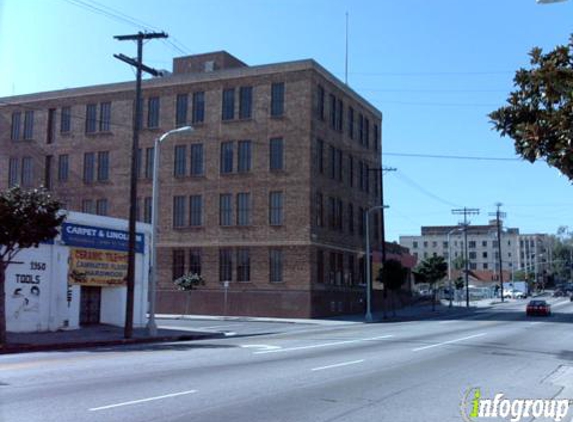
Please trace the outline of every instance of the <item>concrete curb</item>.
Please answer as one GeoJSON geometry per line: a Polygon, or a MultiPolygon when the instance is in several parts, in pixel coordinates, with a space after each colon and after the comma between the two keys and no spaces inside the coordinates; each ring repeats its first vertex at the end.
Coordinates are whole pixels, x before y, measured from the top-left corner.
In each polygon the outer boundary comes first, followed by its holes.
{"type": "Polygon", "coordinates": [[[224,333],[196,333],[194,334],[171,336],[162,336],[150,338],[117,339],[113,340],[99,340],[57,343],[41,344],[9,344],[5,346],[0,346],[0,354],[9,354],[24,353],[44,351],[52,351],[103,347],[112,346],[120,346],[169,342],[192,341],[220,338],[225,338],[224,333]]]}
{"type": "Polygon", "coordinates": [[[320,319],[287,318],[269,317],[226,316],[199,315],[160,314],[155,316],[157,320],[167,319],[170,320],[194,320],[217,321],[248,322],[269,322],[295,324],[322,325],[346,325],[362,323],[362,321],[346,321],[342,320],[320,319]]]}

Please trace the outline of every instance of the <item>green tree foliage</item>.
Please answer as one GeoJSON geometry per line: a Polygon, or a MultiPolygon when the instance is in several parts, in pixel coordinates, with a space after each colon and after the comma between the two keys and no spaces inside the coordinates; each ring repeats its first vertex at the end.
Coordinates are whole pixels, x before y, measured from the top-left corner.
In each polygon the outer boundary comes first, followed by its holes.
{"type": "Polygon", "coordinates": [[[514,78],[515,91],[511,92],[507,100],[508,104],[489,114],[495,129],[503,136],[508,136],[514,140],[516,152],[528,161],[545,160],[548,164],[557,168],[573,182],[573,60],[572,54],[573,36],[568,45],[562,45],[547,53],[536,47],[530,53],[530,69],[519,69],[514,78]]]}
{"type": "Polygon", "coordinates": [[[58,233],[58,228],[66,217],[60,212],[61,204],[52,198],[44,188],[26,191],[16,186],[6,191],[0,192],[0,347],[6,343],[5,285],[6,269],[21,250],[32,247],[38,247],[39,243],[53,239],[58,233]]]}
{"type": "MultiPolygon", "coordinates": [[[[392,311],[394,315],[396,314],[395,309],[395,297],[401,289],[407,278],[408,272],[407,268],[404,267],[400,261],[391,259],[386,261],[383,266],[379,270],[377,281],[382,282],[384,286],[384,291],[389,290],[392,294],[392,311]]],[[[386,318],[386,308],[384,311],[386,318]]]]}
{"type": "Polygon", "coordinates": [[[443,256],[436,256],[435,257],[431,257],[424,260],[413,270],[416,283],[426,283],[430,284],[432,291],[432,309],[435,309],[435,284],[446,277],[448,265],[443,256]]]}

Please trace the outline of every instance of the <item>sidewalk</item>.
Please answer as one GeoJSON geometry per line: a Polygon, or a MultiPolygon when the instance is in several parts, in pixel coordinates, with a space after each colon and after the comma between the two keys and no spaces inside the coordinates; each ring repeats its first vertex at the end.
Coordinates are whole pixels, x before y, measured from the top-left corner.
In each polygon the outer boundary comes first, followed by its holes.
{"type": "Polygon", "coordinates": [[[108,325],[92,325],[73,330],[65,330],[53,332],[29,333],[7,333],[8,344],[4,347],[0,346],[0,354],[75,349],[148,343],[200,340],[225,337],[220,333],[192,332],[186,330],[181,330],[158,328],[156,336],[150,337],[145,328],[134,328],[132,338],[125,340],[123,327],[119,327],[108,325]]]}

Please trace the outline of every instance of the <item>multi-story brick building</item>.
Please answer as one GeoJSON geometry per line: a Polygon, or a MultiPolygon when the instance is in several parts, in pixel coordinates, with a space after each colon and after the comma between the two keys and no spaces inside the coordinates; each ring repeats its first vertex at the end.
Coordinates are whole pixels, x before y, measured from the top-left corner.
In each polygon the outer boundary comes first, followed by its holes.
{"type": "MultiPolygon", "coordinates": [[[[143,111],[138,158],[138,219],[150,222],[153,139],[178,126],[193,125],[193,132],[166,140],[161,149],[159,229],[159,277],[158,312],[184,312],[187,293],[176,291],[171,280],[189,272],[200,272],[207,284],[190,294],[190,312],[246,315],[313,316],[358,312],[363,310],[364,211],[380,202],[379,170],[381,166],[381,112],[313,60],[306,60],[250,67],[224,51],[174,59],[173,74],[143,82],[143,111]],[[228,295],[224,295],[224,281],[229,281],[228,295]]],[[[68,209],[126,218],[128,214],[130,156],[135,83],[127,82],[26,95],[0,99],[0,188],[18,184],[29,187],[45,184],[65,203],[68,209]]],[[[379,241],[380,218],[373,213],[371,239],[375,246],[379,241]]]]}

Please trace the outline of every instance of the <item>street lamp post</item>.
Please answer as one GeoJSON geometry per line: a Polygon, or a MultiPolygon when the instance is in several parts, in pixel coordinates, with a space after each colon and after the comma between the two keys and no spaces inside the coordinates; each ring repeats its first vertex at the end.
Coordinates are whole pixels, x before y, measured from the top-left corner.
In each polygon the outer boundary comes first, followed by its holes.
{"type": "Polygon", "coordinates": [[[159,208],[159,173],[160,145],[169,136],[180,133],[187,133],[193,131],[192,126],[185,126],[171,130],[156,138],[154,143],[152,197],[152,228],[151,251],[151,265],[149,285],[149,317],[147,325],[147,329],[148,335],[153,336],[157,335],[157,327],[155,319],[156,290],[157,282],[157,232],[159,208]]]}
{"type": "Polygon", "coordinates": [[[451,234],[457,231],[461,231],[464,230],[460,227],[458,227],[451,230],[447,233],[448,255],[448,272],[449,290],[450,294],[449,295],[450,299],[449,300],[449,307],[452,307],[453,293],[452,289],[451,268],[451,249],[450,238],[451,234]]]}
{"type": "Polygon", "coordinates": [[[383,209],[389,207],[384,205],[380,205],[369,208],[366,212],[365,219],[366,241],[366,307],[366,311],[365,318],[366,322],[372,322],[371,303],[371,291],[372,287],[370,261],[370,252],[369,225],[370,213],[378,209],[383,209]]]}

